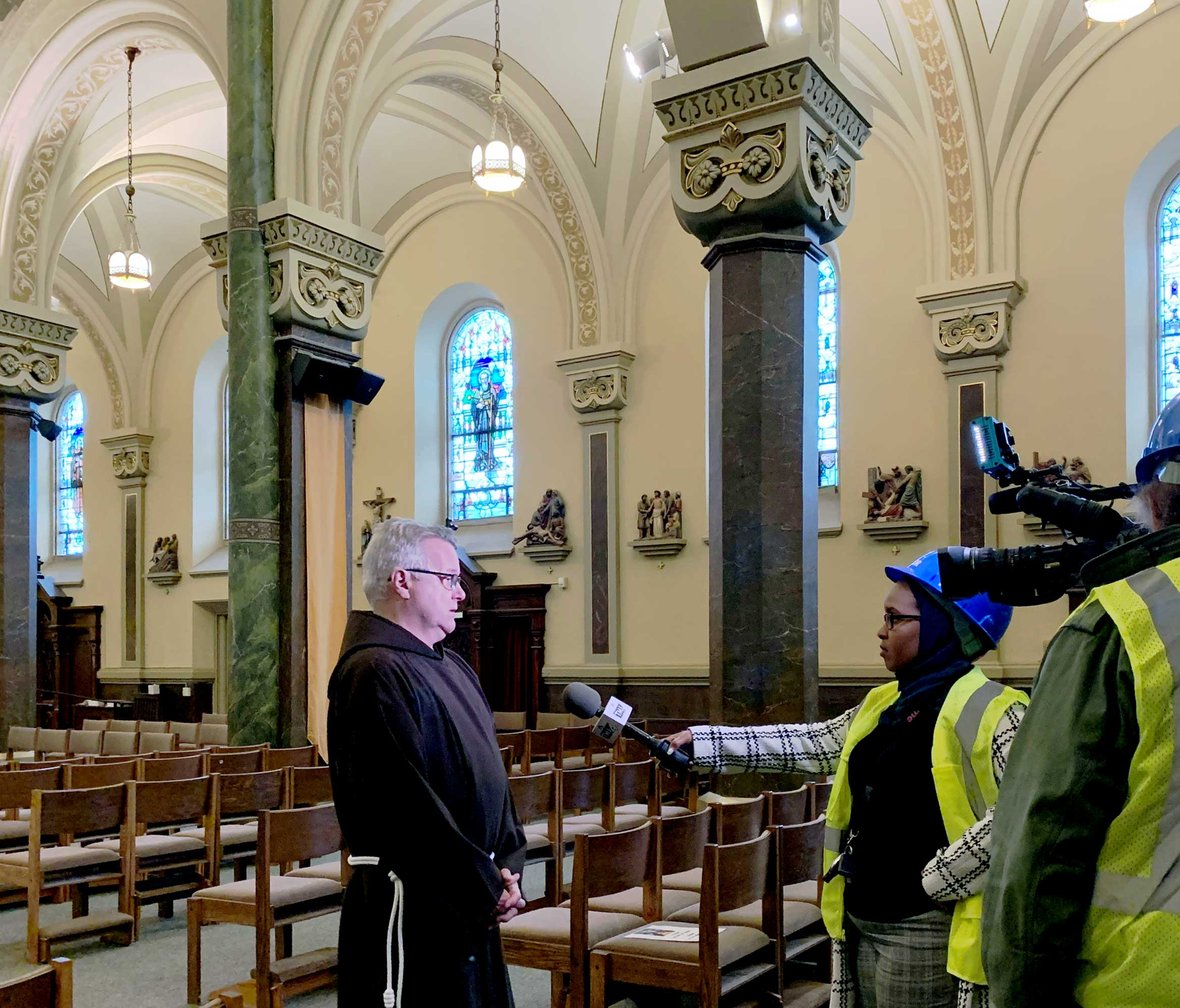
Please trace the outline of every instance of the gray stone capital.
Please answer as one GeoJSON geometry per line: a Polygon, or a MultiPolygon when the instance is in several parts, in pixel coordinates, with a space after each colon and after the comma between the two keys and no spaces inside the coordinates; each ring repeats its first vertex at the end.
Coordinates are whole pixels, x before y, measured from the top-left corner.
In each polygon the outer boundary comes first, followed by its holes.
{"type": "Polygon", "coordinates": [[[559,358],[555,363],[567,378],[571,406],[580,414],[617,413],[628,404],[630,370],[635,358],[635,354],[616,346],[559,358]]]}
{"type": "Polygon", "coordinates": [[[0,301],[0,394],[39,403],[48,402],[56,397],[65,385],[65,356],[77,332],[77,325],[70,316],[22,303],[0,301]]]}
{"type": "Polygon", "coordinates": [[[951,285],[934,285],[918,289],[917,299],[932,320],[932,337],[935,353],[945,366],[957,361],[979,357],[996,359],[1007,353],[1011,345],[1011,324],[1013,310],[1027,292],[1027,283],[1017,274],[993,274],[973,278],[970,282],[951,285]]]}
{"type": "Polygon", "coordinates": [[[867,105],[813,40],[807,36],[764,47],[652,83],[653,100],[668,143],[674,207],[683,227],[707,245],[721,237],[757,230],[771,232],[806,225],[814,230],[822,243],[833,240],[846,228],[853,211],[854,169],[871,127],[862,109],[867,105]]]}
{"type": "MultiPolygon", "coordinates": [[[[382,237],[309,206],[284,198],[257,207],[257,223],[267,256],[270,281],[270,314],[278,325],[299,325],[351,342],[363,340],[370,320],[373,282],[384,255],[382,237]]],[[[201,231],[202,243],[218,274],[219,306],[224,325],[228,323],[228,232],[230,223],[241,227],[246,218],[240,207],[233,222],[225,218],[206,224],[201,231]]]]}
{"type": "Polygon", "coordinates": [[[150,473],[150,447],[155,437],[137,429],[127,429],[112,436],[100,439],[100,443],[110,451],[114,475],[121,485],[142,484],[150,473]]]}

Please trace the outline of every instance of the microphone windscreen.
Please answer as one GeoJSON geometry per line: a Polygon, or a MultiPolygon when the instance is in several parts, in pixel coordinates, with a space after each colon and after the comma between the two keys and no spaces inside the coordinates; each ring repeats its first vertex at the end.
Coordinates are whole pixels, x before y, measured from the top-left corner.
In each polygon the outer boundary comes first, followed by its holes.
{"type": "Polygon", "coordinates": [[[563,691],[562,698],[566,711],[579,717],[586,718],[592,718],[597,716],[602,707],[601,698],[597,691],[583,683],[574,682],[567,685],[563,691]]]}

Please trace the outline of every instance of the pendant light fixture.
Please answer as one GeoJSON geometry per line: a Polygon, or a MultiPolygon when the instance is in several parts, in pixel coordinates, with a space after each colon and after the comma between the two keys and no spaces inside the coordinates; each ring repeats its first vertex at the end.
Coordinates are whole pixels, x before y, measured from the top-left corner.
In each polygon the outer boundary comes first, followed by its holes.
{"type": "Polygon", "coordinates": [[[126,245],[123,249],[117,249],[110,254],[108,266],[108,276],[112,285],[132,290],[141,290],[150,287],[152,276],[150,260],[140,249],[136,227],[133,200],[134,195],[132,145],[132,67],[135,59],[141,52],[136,46],[129,46],[124,50],[127,57],[127,130],[126,245]]]}
{"type": "Polygon", "coordinates": [[[491,64],[495,75],[494,89],[490,97],[492,116],[490,135],[486,147],[478,144],[473,148],[471,164],[473,182],[487,193],[513,193],[525,182],[526,162],[521,146],[513,144],[501,90],[500,75],[503,65],[500,53],[500,1],[494,0],[495,29],[495,53],[491,64]]]}
{"type": "Polygon", "coordinates": [[[1154,0],[1083,0],[1088,19],[1092,21],[1121,24],[1141,14],[1153,5],[1154,0]]]}

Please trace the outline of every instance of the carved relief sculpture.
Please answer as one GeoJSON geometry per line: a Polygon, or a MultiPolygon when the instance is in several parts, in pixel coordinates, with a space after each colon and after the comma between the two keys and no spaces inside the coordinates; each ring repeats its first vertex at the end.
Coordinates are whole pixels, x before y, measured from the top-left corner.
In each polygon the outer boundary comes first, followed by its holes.
{"type": "Polygon", "coordinates": [[[868,490],[862,493],[867,502],[866,522],[911,521],[922,521],[922,480],[921,469],[908,465],[903,468],[895,466],[890,470],[874,467],[868,469],[868,490]]]}
{"type": "Polygon", "coordinates": [[[659,557],[676,555],[684,547],[683,528],[683,509],[681,493],[655,489],[649,494],[643,493],[636,506],[636,539],[629,544],[638,551],[647,555],[659,557]]]}
{"type": "Polygon", "coordinates": [[[176,534],[157,538],[154,543],[152,555],[149,562],[148,574],[156,574],[179,571],[178,550],[178,538],[176,534]]]}
{"type": "Polygon", "coordinates": [[[552,489],[547,489],[526,528],[525,532],[513,539],[513,544],[525,542],[526,546],[566,546],[567,538],[565,517],[566,507],[562,494],[552,489]]]}

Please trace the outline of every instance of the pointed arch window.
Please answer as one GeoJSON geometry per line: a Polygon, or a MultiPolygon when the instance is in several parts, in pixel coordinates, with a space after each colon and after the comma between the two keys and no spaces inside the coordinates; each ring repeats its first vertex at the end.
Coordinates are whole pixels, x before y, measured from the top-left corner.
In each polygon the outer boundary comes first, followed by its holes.
{"type": "Polygon", "coordinates": [[[452,332],[446,351],[447,405],[447,481],[449,517],[455,521],[505,518],[513,515],[514,489],[514,388],[511,322],[498,306],[482,306],[464,313],[452,332]]]}
{"type": "Polygon", "coordinates": [[[74,390],[63,399],[57,412],[56,421],[62,430],[54,444],[54,487],[55,551],[58,556],[80,556],[85,550],[83,511],[83,463],[85,408],[81,392],[74,390]]]}
{"type": "Polygon", "coordinates": [[[818,266],[818,427],[819,487],[836,487],[839,481],[838,419],[838,282],[832,259],[826,257],[818,266]]]}
{"type": "Polygon", "coordinates": [[[1160,408],[1180,392],[1180,178],[1177,178],[1164,196],[1159,211],[1157,241],[1158,307],[1157,383],[1158,405],[1160,408]]]}

